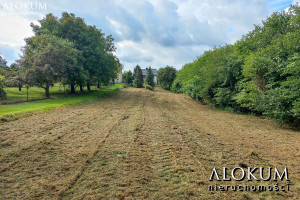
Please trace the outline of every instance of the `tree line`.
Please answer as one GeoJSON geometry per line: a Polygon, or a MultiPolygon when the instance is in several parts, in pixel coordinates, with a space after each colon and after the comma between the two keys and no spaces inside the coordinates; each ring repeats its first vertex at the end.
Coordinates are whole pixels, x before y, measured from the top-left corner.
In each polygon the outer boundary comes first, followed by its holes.
{"type": "Polygon", "coordinates": [[[147,68],[147,73],[144,79],[141,68],[138,64],[134,69],[133,74],[130,69],[129,71],[123,73],[123,82],[125,83],[125,87],[129,86],[137,88],[141,88],[145,87],[146,89],[153,90],[154,86],[155,86],[154,79],[154,75],[151,67],[147,68]]]}
{"type": "Polygon", "coordinates": [[[70,87],[70,93],[74,94],[78,86],[82,92],[85,85],[89,91],[92,84],[97,84],[98,88],[102,84],[106,84],[116,79],[118,74],[122,70],[122,65],[113,53],[116,49],[113,42],[114,40],[111,35],[105,36],[105,34],[95,26],[87,25],[83,18],[77,17],[72,13],[63,12],[61,17],[59,18],[50,13],[46,17],[39,21],[40,25],[30,24],[35,35],[25,39],[26,44],[22,49],[22,57],[10,68],[0,70],[1,76],[6,76],[7,84],[17,85],[21,89],[24,84],[34,85],[45,89],[46,98],[50,96],[49,90],[52,85],[57,82],[70,87]]]}
{"type": "Polygon", "coordinates": [[[264,115],[277,120],[281,122],[299,126],[300,120],[300,13],[300,9],[298,5],[292,5],[288,11],[276,12],[262,22],[262,25],[255,25],[254,29],[244,36],[233,45],[227,45],[207,51],[202,55],[192,62],[185,64],[181,70],[177,73],[177,77],[172,84],[171,91],[179,93],[184,93],[197,100],[213,106],[225,108],[231,110],[242,112],[250,112],[264,115]]]}

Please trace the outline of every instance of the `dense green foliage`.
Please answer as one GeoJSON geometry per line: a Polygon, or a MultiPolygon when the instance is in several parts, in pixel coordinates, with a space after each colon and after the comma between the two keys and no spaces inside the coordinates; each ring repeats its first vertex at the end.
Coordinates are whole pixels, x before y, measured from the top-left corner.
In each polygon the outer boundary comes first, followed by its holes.
{"type": "Polygon", "coordinates": [[[278,120],[278,121],[298,126],[300,122],[300,14],[300,9],[298,5],[290,7],[289,11],[275,12],[263,22],[261,26],[255,26],[254,30],[250,32],[233,45],[227,45],[219,48],[215,48],[206,52],[195,61],[187,64],[177,73],[177,77],[173,83],[172,88],[174,92],[184,93],[198,100],[208,104],[220,107],[232,109],[237,111],[252,112],[262,114],[278,120]]]}
{"type": "Polygon", "coordinates": [[[134,74],[133,87],[138,88],[142,88],[143,86],[143,78],[142,71],[139,65],[137,65],[134,69],[134,74]]]}
{"type": "Polygon", "coordinates": [[[173,82],[175,80],[176,76],[176,70],[175,68],[170,66],[165,66],[167,67],[161,68],[158,71],[157,79],[159,84],[165,89],[170,90],[173,82]]]}
{"type": "Polygon", "coordinates": [[[1,75],[0,76],[0,98],[1,100],[6,99],[6,93],[4,89],[5,85],[5,81],[4,83],[5,77],[1,75]]]}
{"type": "Polygon", "coordinates": [[[149,90],[154,90],[154,88],[150,85],[144,85],[145,88],[149,90]]]}
{"type": "Polygon", "coordinates": [[[131,70],[128,71],[123,73],[123,80],[126,85],[129,85],[133,83],[134,76],[133,75],[131,71],[131,70]]]}
{"type": "Polygon", "coordinates": [[[144,85],[147,86],[145,85],[149,85],[153,87],[154,87],[155,83],[154,85],[154,75],[152,70],[150,66],[147,70],[147,74],[144,81],[144,85]]]}
{"type": "Polygon", "coordinates": [[[6,99],[6,93],[4,89],[5,87],[5,76],[9,69],[6,66],[7,62],[0,54],[0,64],[1,62],[0,71],[0,100],[6,99]]]}
{"type": "Polygon", "coordinates": [[[19,82],[19,84],[28,83],[41,87],[45,89],[46,97],[49,97],[49,87],[56,82],[59,82],[69,86],[72,94],[76,91],[75,89],[78,85],[83,92],[83,87],[86,83],[88,91],[90,88],[90,84],[97,83],[100,85],[101,83],[105,84],[116,79],[119,71],[122,66],[117,58],[113,54],[116,48],[113,43],[113,38],[110,36],[104,37],[104,34],[94,26],[87,25],[83,19],[72,14],[64,12],[60,19],[50,13],[43,19],[39,21],[40,25],[31,24],[34,34],[34,36],[25,39],[26,43],[22,50],[23,54],[21,58],[18,62],[19,67],[14,80],[19,82]]]}
{"type": "Polygon", "coordinates": [[[78,51],[74,47],[73,49],[73,44],[64,39],[60,38],[50,35],[42,35],[36,37],[33,43],[40,44],[40,50],[31,52],[34,61],[33,66],[27,69],[27,75],[31,81],[31,83],[45,89],[46,97],[49,97],[49,89],[55,82],[66,78],[66,82],[70,84],[75,84],[77,79],[76,72],[85,73],[82,67],[78,69],[77,59],[80,55],[78,51]]]}

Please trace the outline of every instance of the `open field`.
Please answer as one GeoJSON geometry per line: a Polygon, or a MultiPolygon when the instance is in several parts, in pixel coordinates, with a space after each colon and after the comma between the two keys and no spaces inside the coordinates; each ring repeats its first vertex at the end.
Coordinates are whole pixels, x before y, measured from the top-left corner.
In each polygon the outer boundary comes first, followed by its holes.
{"type": "MultiPolygon", "coordinates": [[[[37,111],[44,111],[56,107],[68,105],[73,105],[79,103],[85,102],[85,103],[95,99],[96,98],[102,97],[106,95],[111,95],[114,91],[123,87],[121,84],[115,84],[115,85],[108,87],[103,87],[100,89],[94,89],[93,91],[82,93],[78,92],[77,94],[73,95],[67,94],[69,95],[57,95],[48,99],[29,102],[20,103],[7,105],[0,105],[0,120],[10,120],[10,118],[18,117],[19,113],[21,115],[25,113],[37,111]]],[[[15,92],[19,94],[19,91],[15,92]]],[[[21,94],[22,98],[24,98],[21,94]]]]}
{"type": "MultiPolygon", "coordinates": [[[[12,103],[25,102],[27,99],[27,91],[26,87],[22,87],[22,91],[19,91],[18,87],[6,87],[5,90],[7,94],[7,99],[5,100],[0,100],[0,104],[8,104],[12,103]]],[[[69,95],[69,91],[68,87],[64,87],[60,84],[56,84],[50,88],[50,97],[52,98],[56,98],[64,96],[69,95]]],[[[28,97],[29,101],[41,99],[45,99],[45,89],[41,88],[35,86],[33,87],[29,87],[28,92],[28,97]]],[[[91,86],[91,90],[98,90],[96,86],[91,86]]],[[[80,92],[79,88],[77,86],[76,91],[76,92],[80,92]]]]}
{"type": "MultiPolygon", "coordinates": [[[[62,107],[49,113],[42,113],[15,121],[2,123],[0,127],[0,199],[185,199],[298,199],[300,195],[300,132],[279,128],[274,122],[252,116],[240,115],[218,110],[214,110],[198,103],[184,95],[171,93],[158,88],[153,91],[142,89],[126,88],[100,101],[96,101],[71,107],[62,107]],[[282,171],[286,166],[289,170],[290,186],[290,191],[270,192],[243,192],[239,191],[213,192],[208,191],[207,185],[223,184],[228,185],[273,185],[277,182],[236,181],[226,182],[209,180],[213,167],[220,169],[224,167],[231,169],[239,166],[248,167],[276,167],[282,171]]],[[[287,182],[277,181],[281,185],[287,182]]]]}

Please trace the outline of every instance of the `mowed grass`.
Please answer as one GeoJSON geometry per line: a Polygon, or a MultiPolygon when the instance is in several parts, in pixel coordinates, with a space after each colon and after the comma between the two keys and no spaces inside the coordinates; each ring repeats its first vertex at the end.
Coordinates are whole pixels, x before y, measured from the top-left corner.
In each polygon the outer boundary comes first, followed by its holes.
{"type": "MultiPolygon", "coordinates": [[[[27,101],[27,91],[26,87],[22,87],[22,91],[19,91],[19,88],[15,87],[6,87],[5,90],[7,94],[7,99],[5,100],[0,100],[0,104],[7,104],[23,102],[27,101]]],[[[50,88],[50,98],[55,98],[64,96],[69,95],[70,89],[67,87],[64,88],[61,84],[55,84],[54,86],[50,88]]],[[[45,89],[41,88],[35,86],[33,87],[29,87],[28,92],[28,100],[30,101],[40,99],[44,99],[45,97],[45,89]]],[[[98,90],[96,86],[91,86],[91,90],[98,90]]],[[[80,92],[78,87],[77,89],[76,87],[76,92],[80,92]]]]}
{"type": "MultiPolygon", "coordinates": [[[[107,96],[111,94],[115,91],[123,87],[123,84],[115,84],[115,85],[98,89],[94,87],[90,92],[86,91],[83,93],[78,92],[74,95],[66,94],[63,89],[59,89],[59,86],[53,87],[50,91],[50,99],[39,100],[27,102],[12,104],[4,105],[0,105],[0,120],[6,121],[14,118],[16,114],[24,114],[29,112],[38,111],[46,111],[52,108],[61,106],[78,104],[79,103],[88,102],[97,98],[107,96]]],[[[7,94],[8,92],[8,98],[13,99],[26,100],[26,90],[19,92],[17,88],[9,88],[7,94]]],[[[31,99],[43,98],[44,92],[43,94],[43,89],[37,88],[31,88],[31,99]]]]}

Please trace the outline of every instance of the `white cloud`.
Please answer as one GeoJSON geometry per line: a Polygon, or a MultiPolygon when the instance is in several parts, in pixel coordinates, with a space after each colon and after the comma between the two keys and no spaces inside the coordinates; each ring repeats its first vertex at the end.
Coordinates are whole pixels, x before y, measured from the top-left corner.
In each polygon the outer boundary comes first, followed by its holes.
{"type": "Polygon", "coordinates": [[[43,12],[46,12],[47,7],[45,7],[45,3],[39,4],[39,1],[31,1],[33,2],[28,1],[10,0],[0,0],[0,25],[1,29],[0,34],[0,51],[3,55],[3,57],[7,59],[10,64],[19,57],[21,47],[25,45],[24,39],[33,35],[32,28],[31,30],[30,24],[31,22],[38,23],[36,19],[41,19],[43,15],[43,12]]]}
{"type": "MultiPolygon", "coordinates": [[[[63,11],[72,12],[78,16],[83,17],[88,24],[94,24],[101,29],[107,34],[112,34],[115,39],[117,50],[116,54],[124,64],[126,70],[131,69],[138,63],[143,67],[150,65],[157,68],[167,65],[172,65],[179,69],[184,64],[191,61],[210,48],[228,43],[232,43],[241,38],[242,35],[253,29],[253,24],[258,24],[270,14],[270,10],[278,8],[283,5],[277,0],[272,1],[268,0],[217,0],[213,1],[209,0],[137,0],[87,0],[83,2],[79,0],[67,1],[52,0],[47,2],[47,12],[51,12],[59,16],[63,11]]],[[[0,15],[0,23],[2,31],[0,33],[0,45],[10,45],[12,48],[19,47],[24,44],[23,39],[31,35],[30,22],[43,17],[37,16],[32,17],[19,15],[11,17],[0,15]]]]}
{"type": "Polygon", "coordinates": [[[1,18],[0,16],[0,25],[1,29],[0,34],[0,44],[3,45],[8,45],[14,47],[24,44],[24,37],[28,37],[32,35],[33,35],[32,31],[30,26],[31,20],[29,20],[20,16],[14,15],[6,17],[4,14],[4,17],[0,11],[1,18]]]}
{"type": "MultiPolygon", "coordinates": [[[[125,69],[133,68],[136,63],[128,61],[135,61],[147,65],[157,65],[153,67],[162,67],[166,65],[173,65],[179,69],[185,63],[191,61],[208,49],[212,47],[234,42],[253,28],[253,24],[259,24],[267,15],[267,1],[242,1],[220,0],[214,1],[204,0],[200,1],[194,0],[161,0],[149,1],[143,0],[136,4],[126,1],[118,1],[118,6],[122,6],[129,13],[136,17],[137,21],[141,22],[144,26],[144,31],[142,35],[143,40],[137,43],[119,46],[117,53],[121,58],[126,58],[125,69]],[[143,59],[145,55],[133,58],[128,58],[137,54],[124,54],[121,52],[131,52],[134,46],[140,49],[145,49],[151,54],[154,59],[152,62],[147,62],[143,59]]],[[[124,32],[129,31],[124,28],[124,32]]],[[[117,32],[122,32],[119,28],[117,32]]]]}

